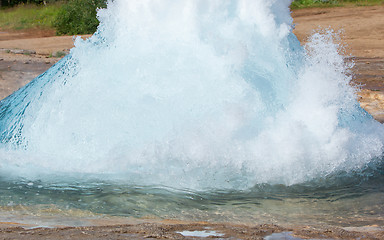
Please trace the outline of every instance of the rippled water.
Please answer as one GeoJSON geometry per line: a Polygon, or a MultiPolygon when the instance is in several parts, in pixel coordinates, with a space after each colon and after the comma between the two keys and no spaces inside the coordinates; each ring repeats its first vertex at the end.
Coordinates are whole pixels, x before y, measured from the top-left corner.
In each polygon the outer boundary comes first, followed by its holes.
{"type": "Polygon", "coordinates": [[[341,177],[335,177],[317,182],[288,186],[280,185],[258,185],[251,189],[244,191],[209,191],[201,192],[173,189],[162,186],[135,186],[90,180],[83,182],[79,179],[69,179],[60,182],[22,181],[13,181],[0,180],[0,199],[1,211],[11,213],[17,216],[24,215],[45,217],[50,216],[59,216],[49,221],[58,223],[63,216],[69,218],[66,224],[71,225],[77,225],[73,218],[97,218],[108,216],[117,216],[150,219],[174,219],[191,221],[203,221],[245,223],[310,224],[316,225],[323,224],[341,226],[361,226],[384,223],[384,178],[382,170],[380,175],[376,170],[371,176],[362,178],[357,176],[341,177]]]}

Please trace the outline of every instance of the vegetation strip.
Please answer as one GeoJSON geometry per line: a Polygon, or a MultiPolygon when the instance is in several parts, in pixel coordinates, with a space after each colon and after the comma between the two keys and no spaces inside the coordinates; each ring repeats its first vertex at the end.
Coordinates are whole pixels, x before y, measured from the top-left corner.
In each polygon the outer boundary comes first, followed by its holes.
{"type": "MultiPolygon", "coordinates": [[[[66,35],[91,34],[95,32],[99,23],[96,17],[97,8],[102,8],[106,7],[106,0],[17,0],[0,0],[0,31],[13,31],[31,29],[54,29],[57,35],[66,35]]],[[[294,0],[291,5],[292,9],[316,7],[361,6],[379,5],[384,4],[384,0],[294,0]]]]}

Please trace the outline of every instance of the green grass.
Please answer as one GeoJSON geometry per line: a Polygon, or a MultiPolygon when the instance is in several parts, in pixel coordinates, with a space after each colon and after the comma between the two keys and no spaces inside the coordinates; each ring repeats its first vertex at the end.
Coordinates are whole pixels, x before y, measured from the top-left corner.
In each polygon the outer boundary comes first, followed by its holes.
{"type": "Polygon", "coordinates": [[[4,9],[0,10],[0,28],[3,30],[18,30],[38,28],[45,29],[53,29],[53,25],[56,18],[59,12],[60,8],[60,4],[47,4],[46,6],[42,5],[20,5],[16,7],[8,9],[4,9]]]}
{"type": "Polygon", "coordinates": [[[7,9],[0,9],[0,29],[4,31],[11,30],[40,29],[50,29],[55,30],[57,35],[62,35],[91,34],[95,32],[99,23],[96,17],[96,8],[106,7],[106,0],[63,0],[54,3],[50,3],[46,5],[22,4],[16,7],[7,9]]]}
{"type": "Polygon", "coordinates": [[[351,6],[370,6],[384,4],[384,0],[296,0],[292,2],[291,7],[293,9],[303,8],[318,7],[330,7],[351,6]]]}

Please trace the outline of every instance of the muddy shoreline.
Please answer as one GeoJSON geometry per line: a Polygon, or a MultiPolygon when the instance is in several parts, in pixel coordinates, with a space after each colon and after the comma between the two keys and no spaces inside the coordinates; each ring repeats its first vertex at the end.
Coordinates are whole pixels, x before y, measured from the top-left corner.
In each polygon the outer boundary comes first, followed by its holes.
{"type": "Polygon", "coordinates": [[[318,226],[298,226],[284,227],[272,224],[239,225],[228,223],[187,222],[169,221],[166,220],[161,223],[149,222],[133,224],[126,224],[95,226],[69,227],[45,228],[27,228],[24,226],[17,226],[0,228],[0,237],[3,239],[201,239],[198,234],[205,233],[207,238],[232,239],[264,239],[268,236],[275,235],[276,239],[291,239],[288,237],[295,237],[295,239],[384,239],[384,231],[380,228],[376,226],[369,226],[357,228],[345,228],[318,226]]]}

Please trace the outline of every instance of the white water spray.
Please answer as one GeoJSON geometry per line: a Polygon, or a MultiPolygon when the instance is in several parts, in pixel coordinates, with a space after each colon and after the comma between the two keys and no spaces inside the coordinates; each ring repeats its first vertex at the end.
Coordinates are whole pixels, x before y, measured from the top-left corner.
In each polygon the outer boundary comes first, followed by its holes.
{"type": "Polygon", "coordinates": [[[341,171],[353,171],[361,169],[383,153],[384,128],[358,106],[354,88],[349,85],[348,69],[330,33],[315,34],[304,49],[293,34],[288,1],[274,0],[179,0],[117,0],[108,2],[108,8],[98,12],[101,23],[96,34],[87,40],[77,39],[70,55],[28,85],[0,103],[0,168],[3,175],[13,175],[31,178],[42,178],[49,174],[96,174],[103,179],[119,179],[130,184],[147,185],[162,185],[179,188],[202,189],[245,189],[260,183],[276,183],[291,184],[304,182],[341,171]]]}

